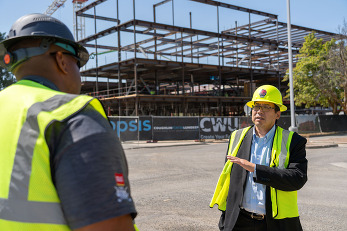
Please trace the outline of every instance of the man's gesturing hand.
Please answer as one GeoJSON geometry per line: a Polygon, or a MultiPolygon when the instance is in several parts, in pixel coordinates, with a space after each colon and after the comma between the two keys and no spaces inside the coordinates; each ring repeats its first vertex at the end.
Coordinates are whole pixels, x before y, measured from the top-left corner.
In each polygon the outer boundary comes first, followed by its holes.
{"type": "Polygon", "coordinates": [[[241,159],[237,157],[231,156],[229,156],[228,154],[227,159],[234,163],[239,165],[245,169],[250,172],[254,172],[255,168],[255,164],[248,161],[244,159],[241,159]]]}

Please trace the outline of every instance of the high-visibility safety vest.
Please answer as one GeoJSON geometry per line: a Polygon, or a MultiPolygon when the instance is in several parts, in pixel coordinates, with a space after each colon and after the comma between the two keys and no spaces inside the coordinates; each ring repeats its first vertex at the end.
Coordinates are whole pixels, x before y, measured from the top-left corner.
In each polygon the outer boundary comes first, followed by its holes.
{"type": "Polygon", "coordinates": [[[66,223],[58,195],[51,178],[50,159],[49,149],[45,139],[45,131],[50,124],[55,121],[65,121],[72,116],[79,112],[89,104],[104,117],[107,118],[105,113],[99,101],[91,97],[82,95],[79,96],[55,91],[35,82],[28,80],[22,80],[0,92],[0,114],[1,114],[0,125],[0,230],[8,231],[12,230],[39,231],[65,231],[70,229],[66,223]]]}
{"type": "MultiPolygon", "coordinates": [[[[272,206],[272,215],[274,219],[281,219],[295,217],[299,217],[297,201],[297,191],[283,191],[270,187],[270,191],[272,206]]],[[[277,126],[273,142],[272,150],[271,154],[270,167],[273,167],[281,169],[287,168],[289,162],[290,152],[289,150],[293,134],[294,133],[277,126]]],[[[226,211],[227,198],[229,190],[231,169],[232,169],[233,163],[228,160],[225,165],[217,183],[215,191],[210,204],[211,209],[216,204],[218,205],[218,209],[222,211],[226,211]]],[[[241,144],[246,134],[251,127],[247,127],[233,132],[231,135],[228,152],[228,155],[236,156],[239,150],[241,144]]]]}

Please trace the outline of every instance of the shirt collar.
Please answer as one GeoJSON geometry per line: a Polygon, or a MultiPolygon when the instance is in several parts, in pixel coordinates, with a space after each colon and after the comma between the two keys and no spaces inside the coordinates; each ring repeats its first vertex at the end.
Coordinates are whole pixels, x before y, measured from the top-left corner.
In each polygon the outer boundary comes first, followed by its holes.
{"type": "Polygon", "coordinates": [[[45,86],[53,90],[59,91],[58,87],[50,81],[43,77],[34,75],[29,75],[31,76],[27,76],[21,79],[24,80],[30,80],[45,86]]]}
{"type": "MultiPolygon", "coordinates": [[[[268,139],[273,137],[275,132],[276,126],[275,124],[268,133],[263,137],[265,141],[266,140],[267,141],[268,139]]],[[[260,137],[256,135],[255,130],[255,125],[253,128],[253,139],[259,139],[260,137]]]]}

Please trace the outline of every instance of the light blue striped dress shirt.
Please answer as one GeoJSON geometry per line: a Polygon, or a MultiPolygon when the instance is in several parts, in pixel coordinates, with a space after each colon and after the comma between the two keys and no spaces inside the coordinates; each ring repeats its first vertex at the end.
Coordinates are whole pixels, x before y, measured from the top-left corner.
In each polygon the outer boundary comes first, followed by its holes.
{"type": "MultiPolygon", "coordinates": [[[[266,194],[265,195],[266,190],[266,186],[262,184],[255,183],[253,180],[253,175],[256,174],[256,171],[252,172],[247,172],[247,180],[242,203],[242,207],[247,211],[259,214],[266,214],[265,206],[266,194]]],[[[275,130],[275,124],[270,131],[262,138],[258,137],[255,133],[255,128],[253,128],[253,136],[250,156],[250,162],[256,164],[269,166],[273,141],[275,130]]]]}

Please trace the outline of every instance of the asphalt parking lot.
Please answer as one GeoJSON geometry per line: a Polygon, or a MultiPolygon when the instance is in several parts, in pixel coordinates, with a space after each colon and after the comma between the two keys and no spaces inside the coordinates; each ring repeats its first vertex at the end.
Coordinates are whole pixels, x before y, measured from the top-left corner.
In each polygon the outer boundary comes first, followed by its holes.
{"type": "MultiPolygon", "coordinates": [[[[169,145],[158,145],[143,147],[139,145],[132,147],[128,145],[124,145],[126,155],[128,160],[132,193],[139,214],[136,220],[140,231],[207,231],[218,230],[217,224],[220,214],[217,208],[209,209],[209,203],[216,183],[223,166],[227,143],[216,143],[169,145]]],[[[342,141],[342,145],[307,149],[307,157],[309,161],[308,182],[299,192],[298,199],[300,216],[304,230],[308,231],[347,230],[347,195],[346,191],[347,185],[347,179],[345,175],[347,168],[347,148],[342,141]]],[[[324,143],[337,141],[339,137],[328,137],[324,143]]],[[[314,138],[308,140],[312,142],[314,138]]],[[[323,141],[315,140],[319,143],[323,141]]]]}

